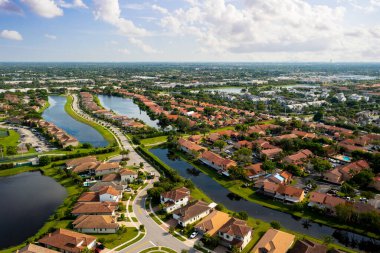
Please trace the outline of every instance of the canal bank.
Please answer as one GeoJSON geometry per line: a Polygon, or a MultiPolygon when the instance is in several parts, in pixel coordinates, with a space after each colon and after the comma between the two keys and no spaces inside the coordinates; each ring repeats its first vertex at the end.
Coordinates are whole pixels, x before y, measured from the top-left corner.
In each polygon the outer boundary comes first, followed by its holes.
{"type": "Polygon", "coordinates": [[[67,102],[71,102],[66,97],[60,96],[49,96],[50,107],[45,110],[42,115],[43,119],[54,124],[65,131],[70,135],[74,136],[81,143],[89,143],[95,147],[104,147],[109,144],[105,137],[103,137],[101,133],[95,129],[90,125],[75,118],[70,115],[65,109],[67,102]]]}
{"type": "Polygon", "coordinates": [[[188,178],[202,191],[214,201],[223,205],[228,209],[234,212],[246,211],[248,215],[257,219],[267,222],[276,221],[280,222],[283,228],[302,237],[303,235],[322,240],[327,236],[336,237],[340,237],[342,244],[348,247],[351,247],[351,241],[355,239],[356,245],[373,242],[374,240],[370,238],[354,233],[336,229],[323,225],[296,217],[289,214],[267,208],[255,203],[243,199],[237,202],[234,198],[229,198],[231,192],[202,172],[199,176],[189,175],[186,169],[194,166],[178,158],[168,157],[169,153],[167,149],[151,149],[149,153],[153,154],[155,158],[162,161],[166,165],[173,169],[183,177],[188,178]],[[342,237],[351,239],[349,241],[343,242],[342,237]]]}
{"type": "Polygon", "coordinates": [[[152,120],[146,111],[140,109],[138,105],[134,103],[132,99],[130,98],[115,96],[101,95],[97,95],[98,100],[99,98],[100,105],[107,109],[107,110],[111,110],[117,114],[141,120],[147,125],[156,129],[160,128],[158,124],[159,120],[152,120]]]}
{"type": "MultiPolygon", "coordinates": [[[[65,174],[62,169],[49,166],[40,168],[38,171],[21,173],[11,177],[1,177],[0,180],[9,180],[9,178],[17,178],[17,185],[21,184],[23,187],[11,187],[13,191],[19,189],[21,190],[21,196],[27,199],[14,204],[19,206],[18,208],[14,207],[11,210],[13,219],[16,211],[20,218],[10,222],[17,222],[18,224],[11,226],[6,225],[7,231],[7,236],[2,236],[2,244],[0,248],[13,246],[10,248],[0,250],[1,253],[10,253],[26,245],[27,241],[34,241],[49,231],[58,228],[67,228],[72,220],[65,219],[68,211],[82,192],[84,188],[71,177],[65,174]],[[24,178],[30,175],[39,182],[33,181],[27,184],[33,188],[29,189],[25,188],[27,183],[24,178]],[[48,198],[48,205],[43,202],[44,198],[48,198]],[[14,228],[14,236],[9,236],[14,228]],[[54,188],[47,187],[46,182],[54,188]],[[60,189],[57,194],[56,189],[60,189]],[[65,195],[61,195],[63,190],[65,195]],[[50,204],[54,201],[54,205],[50,204]],[[30,203],[30,208],[27,207],[30,203]],[[33,208],[39,210],[32,210],[33,208]],[[34,196],[29,196],[31,194],[34,196]]],[[[0,223],[5,224],[5,220],[0,223]]],[[[4,219],[3,215],[0,219],[4,219]]]]}

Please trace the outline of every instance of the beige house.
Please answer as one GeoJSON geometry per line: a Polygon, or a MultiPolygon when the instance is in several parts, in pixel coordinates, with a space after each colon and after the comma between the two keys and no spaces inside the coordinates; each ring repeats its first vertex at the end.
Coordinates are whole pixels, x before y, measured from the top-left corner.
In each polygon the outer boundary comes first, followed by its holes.
{"type": "Polygon", "coordinates": [[[116,233],[119,228],[119,224],[116,221],[114,217],[107,215],[80,215],[73,223],[75,231],[76,229],[78,232],[87,233],[100,233],[105,234],[112,233],[116,233]]]}
{"type": "Polygon", "coordinates": [[[138,173],[135,171],[128,169],[124,169],[120,171],[121,181],[124,182],[131,183],[135,181],[138,177],[138,173]]]}
{"type": "Polygon", "coordinates": [[[251,252],[252,253],[261,253],[265,252],[276,253],[285,253],[290,249],[294,242],[295,236],[291,234],[270,228],[261,238],[257,244],[256,244],[251,252]]]}

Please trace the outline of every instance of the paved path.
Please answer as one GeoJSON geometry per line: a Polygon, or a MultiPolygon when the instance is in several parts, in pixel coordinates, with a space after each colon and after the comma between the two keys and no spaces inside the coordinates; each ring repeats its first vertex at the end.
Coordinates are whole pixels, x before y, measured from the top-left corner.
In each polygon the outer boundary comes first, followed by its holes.
{"type": "MultiPolygon", "coordinates": [[[[147,186],[138,193],[132,204],[133,210],[137,218],[139,223],[144,225],[146,233],[143,239],[131,245],[120,251],[124,253],[137,253],[144,249],[156,246],[163,246],[171,248],[177,252],[181,252],[182,248],[190,251],[188,252],[198,252],[193,247],[193,241],[188,240],[184,242],[177,239],[167,232],[167,228],[159,225],[150,217],[145,207],[145,200],[147,196],[147,190],[152,187],[154,180],[150,180],[147,186]]],[[[133,148],[131,144],[126,137],[121,131],[120,129],[104,121],[92,118],[91,116],[85,113],[79,108],[77,95],[73,95],[73,109],[77,114],[86,119],[98,122],[107,127],[116,135],[120,142],[121,148],[130,150],[128,157],[131,159],[127,162],[131,165],[138,165],[143,162],[145,171],[155,173],[155,175],[159,175],[158,171],[143,159],[133,148]]],[[[111,161],[118,161],[122,160],[120,155],[112,158],[111,161]]]]}

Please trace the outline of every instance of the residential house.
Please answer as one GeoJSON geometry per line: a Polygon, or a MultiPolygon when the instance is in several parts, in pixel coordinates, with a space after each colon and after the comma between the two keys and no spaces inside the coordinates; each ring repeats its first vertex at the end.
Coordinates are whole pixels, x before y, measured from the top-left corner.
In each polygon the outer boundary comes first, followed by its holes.
{"type": "Polygon", "coordinates": [[[348,202],[347,201],[341,198],[333,196],[323,193],[315,192],[311,192],[310,195],[309,202],[308,206],[316,206],[316,207],[324,209],[325,208],[329,209],[330,211],[334,211],[334,209],[337,205],[341,204],[345,204],[348,202]]]}
{"type": "Polygon", "coordinates": [[[291,133],[292,134],[287,134],[274,137],[273,138],[277,141],[283,140],[286,139],[294,139],[299,137],[295,134],[291,133]]]}
{"type": "Polygon", "coordinates": [[[65,163],[67,169],[69,170],[74,168],[81,164],[89,162],[97,162],[97,160],[95,156],[86,156],[88,157],[83,157],[70,160],[65,163]]]}
{"type": "Polygon", "coordinates": [[[212,210],[212,205],[202,201],[198,201],[190,203],[189,203],[185,206],[173,211],[173,218],[177,221],[180,226],[185,227],[188,225],[196,222],[207,216],[212,210]]]}
{"type": "Polygon", "coordinates": [[[272,148],[268,149],[261,149],[259,152],[261,158],[264,159],[264,158],[272,160],[278,156],[283,150],[280,148],[272,148]]]}
{"type": "Polygon", "coordinates": [[[275,198],[288,202],[290,202],[295,203],[300,202],[304,199],[305,195],[305,194],[304,190],[293,186],[287,185],[279,185],[278,189],[276,191],[275,198]]]}
{"type": "Polygon", "coordinates": [[[91,250],[95,248],[96,244],[96,237],[76,232],[64,229],[61,228],[52,233],[50,233],[39,240],[38,242],[43,245],[49,248],[53,248],[65,253],[78,253],[82,252],[86,248],[91,250]]]}
{"type": "Polygon", "coordinates": [[[161,204],[165,205],[164,206],[164,210],[168,213],[172,212],[177,209],[187,205],[190,199],[190,190],[184,187],[182,187],[177,189],[170,191],[162,193],[160,197],[161,201],[161,204]]]}
{"type": "MultiPolygon", "coordinates": [[[[107,174],[102,176],[102,182],[110,182],[115,181],[119,182],[121,181],[121,177],[120,174],[114,173],[110,174],[107,174]]],[[[121,174],[121,171],[120,172],[121,174]]]]}
{"type": "Polygon", "coordinates": [[[60,251],[56,251],[48,248],[44,248],[44,247],[33,244],[29,244],[27,245],[21,249],[16,251],[16,253],[57,253],[60,251]]]}
{"type": "Polygon", "coordinates": [[[104,234],[115,233],[119,230],[119,225],[116,221],[114,217],[107,215],[80,215],[73,223],[75,231],[76,230],[83,233],[92,233],[90,234],[99,233],[104,234]]]}
{"type": "Polygon", "coordinates": [[[203,152],[200,158],[200,162],[201,161],[207,165],[219,171],[222,170],[222,171],[226,171],[231,167],[233,167],[237,165],[236,162],[230,159],[224,158],[210,151],[206,151],[204,152],[203,152]]]}
{"type": "Polygon", "coordinates": [[[77,202],[99,202],[99,194],[96,192],[85,192],[78,198],[77,202]]]}
{"type": "Polygon", "coordinates": [[[297,165],[302,167],[313,155],[313,154],[310,150],[306,149],[303,149],[294,154],[288,156],[283,159],[283,161],[284,163],[297,165]]]}
{"type": "Polygon", "coordinates": [[[247,148],[252,149],[254,146],[253,142],[251,142],[246,140],[243,140],[236,142],[234,145],[235,148],[238,149],[239,149],[243,147],[247,148]]]}
{"type": "Polygon", "coordinates": [[[290,133],[297,135],[299,138],[304,139],[313,139],[317,137],[318,136],[314,133],[310,133],[302,131],[296,130],[294,130],[290,133]]]}
{"type": "Polygon", "coordinates": [[[111,186],[104,186],[98,193],[100,202],[118,202],[121,200],[122,196],[121,192],[117,190],[111,186]]]}
{"type": "Polygon", "coordinates": [[[138,177],[138,173],[135,171],[128,169],[122,169],[120,172],[121,180],[122,182],[133,183],[138,177]]]}
{"type": "Polygon", "coordinates": [[[188,140],[197,144],[200,144],[202,140],[203,137],[200,135],[193,135],[189,137],[188,140]]]}
{"type": "Polygon", "coordinates": [[[198,156],[199,154],[200,153],[205,150],[205,148],[195,143],[185,139],[181,138],[178,141],[178,145],[180,146],[181,150],[189,154],[194,156],[198,156]]]}
{"type": "Polygon", "coordinates": [[[261,238],[257,244],[254,247],[251,252],[252,253],[285,253],[290,249],[294,242],[295,236],[291,234],[278,230],[276,230],[272,228],[270,228],[261,238]]]}
{"type": "Polygon", "coordinates": [[[230,220],[230,218],[228,214],[220,211],[214,210],[209,214],[209,215],[202,219],[199,223],[195,225],[195,229],[200,233],[203,235],[204,234],[208,234],[209,236],[213,236],[217,234],[219,229],[224,225],[230,220]]]}
{"type": "Polygon", "coordinates": [[[327,253],[328,248],[326,247],[328,246],[324,245],[310,241],[306,239],[301,239],[303,240],[297,240],[293,247],[287,252],[290,253],[327,253]]]}
{"type": "Polygon", "coordinates": [[[328,171],[323,174],[324,180],[336,184],[341,184],[345,181],[349,180],[350,179],[355,175],[363,170],[368,169],[370,168],[369,163],[364,160],[358,160],[360,161],[353,162],[333,169],[328,171]]]}
{"type": "Polygon", "coordinates": [[[371,187],[377,190],[378,191],[380,191],[380,173],[376,175],[373,180],[369,185],[371,187]]]}
{"type": "Polygon", "coordinates": [[[225,246],[229,248],[235,247],[241,250],[250,242],[252,235],[252,229],[247,225],[246,221],[241,220],[234,218],[230,218],[230,220],[221,227],[218,231],[218,235],[221,239],[220,244],[225,246]]]}
{"type": "Polygon", "coordinates": [[[257,164],[252,164],[248,166],[244,167],[244,170],[246,174],[247,179],[252,181],[253,179],[257,178],[266,174],[264,170],[262,168],[262,163],[255,163],[257,164]]]}
{"type": "Polygon", "coordinates": [[[107,163],[102,163],[97,166],[95,170],[96,175],[103,175],[107,174],[114,173],[118,172],[120,168],[120,166],[118,162],[105,162],[107,163]]]}
{"type": "Polygon", "coordinates": [[[127,184],[126,183],[121,181],[121,182],[112,181],[110,182],[105,182],[99,181],[89,188],[90,191],[95,192],[99,192],[103,187],[107,186],[111,186],[117,190],[123,192],[127,188],[127,184]]]}
{"type": "Polygon", "coordinates": [[[80,202],[75,205],[71,213],[76,216],[83,215],[108,215],[115,216],[117,208],[117,203],[115,202],[80,202]]]}
{"type": "Polygon", "coordinates": [[[277,190],[279,186],[280,185],[273,182],[268,181],[264,181],[263,183],[262,190],[264,194],[270,196],[274,197],[276,194],[277,190]]]}

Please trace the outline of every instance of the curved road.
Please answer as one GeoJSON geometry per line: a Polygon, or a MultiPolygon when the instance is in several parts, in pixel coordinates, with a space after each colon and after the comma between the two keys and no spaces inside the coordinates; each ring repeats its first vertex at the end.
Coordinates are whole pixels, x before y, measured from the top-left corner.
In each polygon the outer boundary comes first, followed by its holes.
{"type": "MultiPolygon", "coordinates": [[[[147,190],[153,186],[153,181],[149,181],[147,186],[139,192],[132,204],[133,210],[140,224],[143,224],[146,232],[144,238],[120,251],[124,253],[137,253],[144,249],[156,246],[163,246],[171,248],[177,252],[180,252],[184,249],[190,252],[198,252],[193,247],[193,242],[188,240],[183,242],[170,235],[166,230],[155,222],[149,215],[145,207],[145,200],[147,196],[147,190]]],[[[158,171],[143,159],[134,149],[124,134],[116,127],[107,122],[97,119],[92,118],[91,116],[82,111],[79,107],[77,95],[73,94],[73,101],[72,108],[78,115],[88,120],[96,122],[100,122],[100,124],[105,126],[111,130],[115,136],[119,139],[118,143],[121,149],[126,149],[130,150],[129,157],[131,162],[137,165],[142,161],[144,164],[144,170],[148,172],[152,172],[156,175],[159,175],[158,171]]],[[[112,158],[111,161],[121,161],[121,155],[112,158]]]]}

